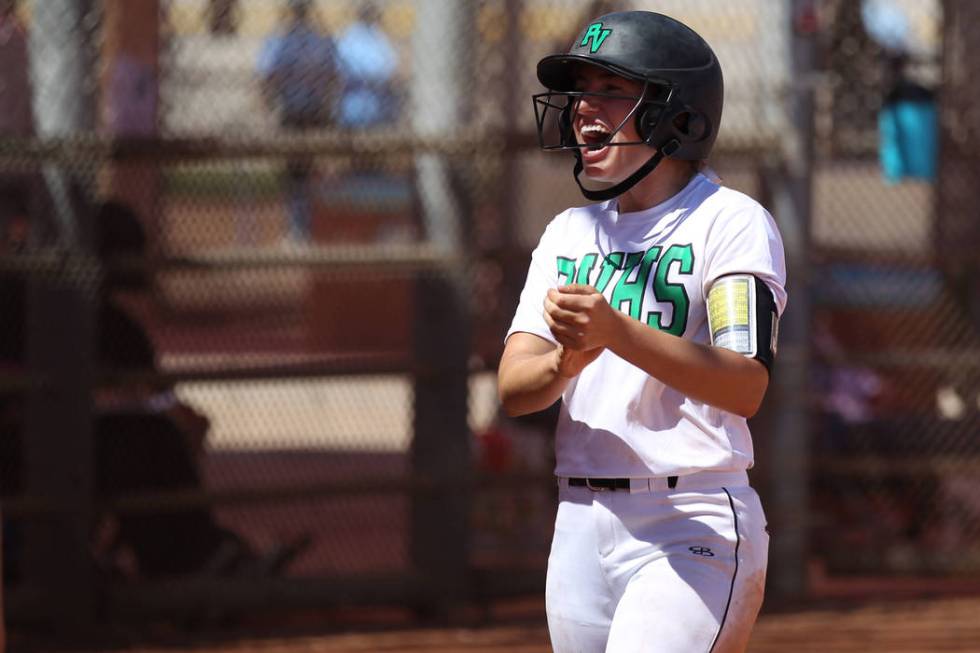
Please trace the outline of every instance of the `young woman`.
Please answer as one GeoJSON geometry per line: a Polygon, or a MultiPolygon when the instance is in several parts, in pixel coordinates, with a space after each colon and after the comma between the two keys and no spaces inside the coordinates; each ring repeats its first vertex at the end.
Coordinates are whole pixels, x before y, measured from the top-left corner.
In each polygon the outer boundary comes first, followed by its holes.
{"type": "Polygon", "coordinates": [[[754,458],[746,419],[756,412],[767,388],[775,347],[778,317],[786,303],[783,247],[772,217],[752,199],[716,184],[699,171],[715,140],[721,116],[724,83],[719,64],[709,45],[685,25],[660,14],[636,11],[609,14],[593,20],[574,41],[569,52],[543,58],[536,71],[547,92],[534,96],[542,147],[570,151],[576,156],[575,177],[586,197],[600,202],[563,212],[550,223],[536,248],[499,368],[499,395],[506,411],[514,416],[541,410],[563,398],[555,441],[560,504],[549,563],[546,601],[552,643],[556,652],[714,652],[744,650],[763,598],[768,543],[763,510],[745,475],[754,458]]]}

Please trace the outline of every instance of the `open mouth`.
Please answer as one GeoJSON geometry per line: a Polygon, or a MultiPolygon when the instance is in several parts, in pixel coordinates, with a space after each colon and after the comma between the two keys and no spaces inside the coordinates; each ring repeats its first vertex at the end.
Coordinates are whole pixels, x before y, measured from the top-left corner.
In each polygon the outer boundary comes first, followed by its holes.
{"type": "Polygon", "coordinates": [[[591,123],[580,128],[580,134],[584,144],[589,151],[596,151],[604,148],[612,132],[601,124],[595,123],[591,123]]]}

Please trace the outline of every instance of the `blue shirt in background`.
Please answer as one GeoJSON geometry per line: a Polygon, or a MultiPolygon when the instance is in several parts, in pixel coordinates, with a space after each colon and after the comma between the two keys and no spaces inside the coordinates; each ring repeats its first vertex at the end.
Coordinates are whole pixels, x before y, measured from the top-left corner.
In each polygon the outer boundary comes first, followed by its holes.
{"type": "Polygon", "coordinates": [[[343,89],[339,104],[338,119],[340,123],[348,126],[367,127],[393,120],[397,115],[396,98],[391,86],[398,64],[397,54],[386,35],[379,27],[362,23],[353,23],[337,39],[337,55],[338,65],[343,81],[343,89]]]}
{"type": "Polygon", "coordinates": [[[304,25],[293,26],[286,34],[271,37],[264,43],[257,62],[257,69],[260,75],[273,81],[282,113],[282,123],[296,125],[327,124],[333,116],[334,108],[331,104],[337,73],[336,51],[332,39],[315,31],[304,25]]]}

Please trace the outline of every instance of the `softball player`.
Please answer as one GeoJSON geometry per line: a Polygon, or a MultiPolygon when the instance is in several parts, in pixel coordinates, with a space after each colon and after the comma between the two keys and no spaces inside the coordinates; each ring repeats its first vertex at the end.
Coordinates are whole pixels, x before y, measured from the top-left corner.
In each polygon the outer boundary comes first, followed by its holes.
{"type": "Polygon", "coordinates": [[[694,31],[667,16],[635,11],[604,15],[587,25],[566,53],[547,56],[538,63],[537,76],[549,92],[534,96],[541,146],[574,153],[576,182],[593,205],[565,210],[550,223],[535,250],[499,368],[499,392],[505,410],[514,416],[540,410],[563,398],[555,441],[560,501],[548,570],[546,601],[552,643],[556,652],[723,652],[744,650],[763,598],[768,542],[763,511],[745,473],[754,460],[747,422],[764,397],[776,348],[777,319],[786,302],[783,246],[771,216],[751,198],[716,184],[699,171],[717,136],[723,101],[722,71],[712,49],[694,31]]]}

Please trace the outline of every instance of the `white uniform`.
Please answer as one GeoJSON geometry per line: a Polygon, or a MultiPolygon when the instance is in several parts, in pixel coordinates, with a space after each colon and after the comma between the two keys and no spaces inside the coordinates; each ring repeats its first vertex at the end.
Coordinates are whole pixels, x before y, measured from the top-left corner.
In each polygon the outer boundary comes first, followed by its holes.
{"type": "MultiPolygon", "coordinates": [[[[741,650],[762,601],[768,545],[764,514],[745,473],[753,463],[752,441],[744,418],[687,397],[607,350],[570,382],[564,394],[556,435],[556,472],[560,482],[560,502],[548,572],[547,610],[555,651],[648,651],[683,652],[741,650]],[[631,490],[601,491],[569,486],[568,477],[629,478],[631,490]],[[679,477],[673,490],[666,477],[679,477]]],[[[755,275],[771,290],[780,314],[786,302],[784,252],[778,231],[770,215],[750,197],[715,184],[699,173],[679,194],[659,205],[637,213],[617,213],[616,200],[563,212],[550,223],[533,254],[529,273],[509,335],[520,330],[556,342],[542,316],[545,291],[572,282],[593,285],[616,308],[661,330],[704,344],[710,344],[705,298],[716,279],[738,273],[755,275]]]]}

